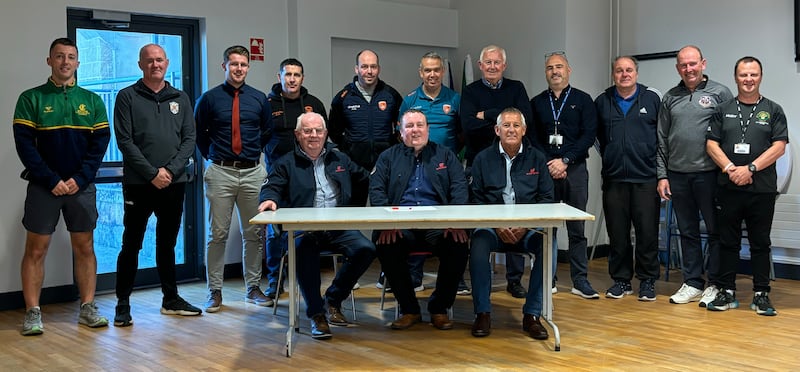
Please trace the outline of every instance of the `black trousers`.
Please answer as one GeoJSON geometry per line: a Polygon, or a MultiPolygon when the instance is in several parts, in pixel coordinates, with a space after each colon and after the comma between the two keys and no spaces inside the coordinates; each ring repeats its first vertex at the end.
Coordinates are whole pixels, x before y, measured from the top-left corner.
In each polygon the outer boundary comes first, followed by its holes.
{"type": "Polygon", "coordinates": [[[658,279],[660,272],[660,268],[658,260],[658,237],[660,202],[657,192],[657,182],[637,183],[604,181],[603,188],[603,204],[606,217],[606,226],[610,242],[609,261],[609,274],[613,280],[629,282],[635,273],[639,280],[658,279]],[[634,248],[631,241],[631,225],[635,231],[635,268],[634,265],[634,248]]]}
{"type": "Polygon", "coordinates": [[[742,221],[746,226],[748,239],[750,247],[751,263],[753,275],[753,290],[770,292],[770,262],[771,242],[770,235],[774,214],[776,197],[775,193],[754,193],[728,189],[720,187],[717,191],[717,224],[720,242],[719,257],[719,286],[723,289],[736,290],[735,282],[738,266],[742,235],[742,221]]]}
{"type": "MultiPolygon", "coordinates": [[[[457,243],[450,237],[444,237],[444,230],[416,230],[401,230],[403,236],[391,244],[376,244],[377,255],[387,280],[391,285],[393,293],[399,304],[401,314],[421,314],[420,307],[414,290],[407,260],[408,255],[413,251],[429,250],[433,254],[439,258],[439,265],[436,286],[428,302],[428,311],[432,314],[444,314],[453,304],[455,300],[458,284],[465,270],[468,259],[468,243],[457,243]]],[[[377,241],[380,231],[376,230],[373,234],[373,241],[377,241]]]]}
{"type": "Polygon", "coordinates": [[[116,294],[118,299],[128,299],[132,291],[138,266],[138,256],[142,246],[149,217],[154,213],[157,218],[155,244],[157,270],[161,283],[162,292],[165,300],[175,299],[178,295],[175,270],[175,247],[183,213],[185,183],[175,183],[163,189],[158,189],[151,184],[123,185],[124,209],[122,247],[117,260],[117,271],[116,294]]]}

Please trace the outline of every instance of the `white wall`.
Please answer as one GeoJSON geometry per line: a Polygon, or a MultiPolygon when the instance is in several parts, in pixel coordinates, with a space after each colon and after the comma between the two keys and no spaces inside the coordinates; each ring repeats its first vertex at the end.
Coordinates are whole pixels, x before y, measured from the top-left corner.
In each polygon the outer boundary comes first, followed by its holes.
{"type": "MultiPolygon", "coordinates": [[[[209,0],[166,1],[150,0],[127,1],[123,0],[7,0],[0,15],[0,43],[8,53],[0,67],[0,78],[5,88],[0,91],[0,112],[5,113],[7,132],[0,139],[0,170],[5,177],[0,178],[0,190],[5,191],[0,201],[0,240],[4,242],[0,247],[0,293],[21,290],[19,267],[24,249],[24,230],[21,221],[26,184],[18,176],[22,169],[16,153],[10,126],[17,97],[23,90],[43,83],[51,72],[45,62],[50,42],[57,37],[66,36],[66,7],[127,11],[146,14],[157,14],[204,19],[206,41],[204,55],[210,65],[209,70],[203,72],[204,85],[214,86],[224,79],[220,66],[222,50],[233,44],[246,44],[251,36],[264,37],[267,45],[266,63],[254,63],[247,83],[264,89],[274,81],[274,67],[288,54],[287,7],[286,1],[241,0],[224,2],[209,0]]],[[[46,262],[45,288],[72,283],[71,253],[67,234],[61,225],[54,236],[46,262]]]]}
{"type": "MultiPolygon", "coordinates": [[[[306,65],[306,87],[328,105],[331,93],[339,89],[340,73],[332,71],[332,38],[359,40],[448,51],[453,64],[456,86],[460,86],[461,62],[468,52],[475,62],[482,47],[493,42],[505,48],[509,55],[507,75],[524,83],[530,96],[546,88],[543,76],[543,53],[565,49],[573,69],[572,84],[594,96],[609,84],[609,61],[615,54],[636,54],[675,50],[689,42],[700,45],[709,61],[707,72],[711,77],[735,89],[732,77],[733,61],[746,54],[756,55],[764,62],[763,94],[782,104],[790,121],[790,136],[793,140],[792,123],[800,114],[800,107],[792,104],[799,84],[798,67],[793,61],[793,4],[791,0],[763,0],[756,5],[750,0],[567,0],[563,2],[543,0],[506,0],[491,2],[472,0],[403,0],[387,1],[365,0],[275,0],[231,0],[224,2],[209,0],[138,0],[7,0],[0,15],[0,42],[8,53],[0,67],[0,79],[6,88],[0,91],[0,108],[10,122],[17,96],[22,90],[42,83],[50,72],[45,63],[48,45],[54,38],[66,34],[66,6],[204,18],[205,56],[210,70],[204,72],[205,88],[218,84],[224,77],[219,67],[221,50],[230,45],[246,43],[249,37],[265,37],[267,45],[266,62],[254,63],[247,82],[266,91],[274,81],[278,62],[289,56],[297,57],[306,65]],[[619,9],[618,22],[610,22],[612,9],[619,9]]],[[[24,232],[20,222],[25,183],[17,177],[22,168],[16,154],[9,126],[5,136],[0,136],[0,188],[6,193],[0,200],[0,241],[0,293],[20,291],[19,264],[23,250],[24,232]]],[[[59,229],[47,260],[46,287],[72,283],[71,259],[65,232],[59,229]]],[[[590,189],[599,191],[599,164],[595,154],[590,159],[590,189]]],[[[598,192],[590,195],[589,212],[599,213],[598,192]]],[[[800,184],[794,181],[788,189],[793,201],[800,193],[800,184]]],[[[238,251],[228,252],[229,262],[238,260],[238,251]]],[[[675,84],[679,79],[674,70],[663,73],[672,74],[675,84]]],[[[587,224],[587,235],[594,231],[593,224],[587,224]]],[[[414,71],[415,66],[402,67],[414,71]]]]}
{"type": "MultiPolygon", "coordinates": [[[[455,72],[460,79],[463,63],[454,63],[464,59],[467,53],[471,55],[473,62],[477,63],[481,49],[488,44],[496,44],[506,49],[508,57],[506,76],[523,82],[531,98],[547,88],[544,72],[544,54],[553,51],[562,50],[566,52],[572,69],[571,84],[594,97],[610,84],[609,50],[610,4],[609,0],[569,0],[564,2],[543,0],[514,0],[493,2],[489,10],[485,1],[473,0],[453,1],[454,8],[459,11],[459,47],[452,53],[455,72]]],[[[600,190],[600,168],[599,155],[591,149],[588,164],[590,172],[590,190],[600,190]]],[[[599,215],[601,208],[599,193],[592,193],[587,206],[588,213],[599,215]]],[[[593,238],[597,223],[587,222],[586,231],[590,245],[594,243],[593,238]]],[[[559,232],[559,248],[567,249],[566,231],[562,228],[559,232]]],[[[600,243],[606,242],[605,232],[601,225],[600,243]]],[[[480,71],[475,64],[475,79],[480,78],[480,71]]]]}
{"type": "MultiPolygon", "coordinates": [[[[765,0],[757,2],[742,0],[675,0],[669,1],[643,0],[611,0],[619,2],[619,54],[635,54],[660,52],[676,50],[687,44],[694,44],[700,47],[708,62],[706,72],[710,78],[726,85],[736,94],[733,72],[735,60],[746,55],[752,55],[760,59],[764,68],[761,89],[763,95],[781,104],[788,118],[790,142],[794,149],[798,146],[795,140],[800,133],[793,123],[800,119],[800,106],[796,105],[800,76],[798,64],[794,62],[794,5],[792,0],[765,0]]],[[[800,247],[791,247],[792,242],[800,239],[800,234],[797,230],[800,208],[796,201],[800,198],[800,184],[796,176],[789,182],[788,195],[779,198],[773,229],[773,256],[775,262],[800,264],[800,247]]],[[[678,83],[679,77],[675,69],[667,63],[661,63],[665,72],[673,82],[673,86],[678,83]]],[[[792,164],[798,164],[798,151],[792,151],[792,164]]]]}

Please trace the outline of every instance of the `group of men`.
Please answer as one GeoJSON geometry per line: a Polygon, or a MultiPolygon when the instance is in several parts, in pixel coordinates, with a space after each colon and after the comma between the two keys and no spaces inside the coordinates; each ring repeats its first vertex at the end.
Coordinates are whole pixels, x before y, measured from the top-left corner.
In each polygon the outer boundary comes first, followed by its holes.
{"type": "MultiPolygon", "coordinates": [[[[548,88],[530,100],[522,82],[505,77],[506,50],[492,44],[482,49],[478,63],[482,77],[459,94],[442,84],[444,61],[436,52],[423,55],[419,68],[421,86],[404,97],[380,79],[379,56],[371,49],[357,53],[354,80],[334,96],[328,119],[323,104],[303,87],[303,65],[293,57],[283,61],[269,96],[245,83],[251,57],[246,47],[234,45],[223,52],[224,82],[201,95],[194,109],[189,97],[164,80],[169,61],[163,48],[150,43],[141,48],[138,61],[144,77],[119,92],[114,111],[114,133],[123,156],[124,231],[117,266],[115,326],[132,326],[130,300],[147,221],[152,214],[157,216],[156,257],[163,295],[162,314],[193,316],[203,312],[177,295],[174,248],[182,216],[188,161],[196,147],[209,163],[204,174],[211,223],[206,255],[208,294],[205,312],[221,310],[224,259],[234,206],[238,212],[242,237],[242,265],[247,302],[272,307],[283,289],[278,280],[285,239],[296,239],[299,283],[314,339],[332,338],[329,325],[348,326],[340,305],[376,256],[399,304],[401,316],[390,324],[392,329],[406,329],[422,320],[415,290],[421,286],[421,261],[411,258],[421,251],[439,257],[438,278],[427,305],[433,326],[445,330],[454,327],[447,314],[469,267],[475,316],[471,334],[479,338],[491,334],[491,252],[530,254],[534,260],[527,290],[521,285],[524,255],[507,254],[507,291],[523,299],[523,330],[536,340],[549,338],[541,323],[542,285],[541,234],[524,228],[373,231],[371,240],[358,231],[298,232],[290,238],[273,226],[263,229],[247,221],[258,212],[286,207],[365,206],[413,206],[478,203],[498,204],[564,202],[585,211],[588,195],[587,153],[597,139],[602,160],[603,199],[610,242],[609,273],[614,282],[604,295],[610,299],[632,294],[631,278],[640,279],[639,300],[654,301],[659,270],[658,253],[659,198],[673,201],[682,240],[684,285],[669,299],[673,303],[698,302],[712,311],[738,307],[734,291],[742,222],[746,222],[753,262],[755,295],[751,307],[760,315],[777,315],[769,299],[769,234],[775,202],[775,163],[789,139],[782,107],[760,95],[761,62],[746,56],[734,65],[738,97],[703,74],[706,62],[696,45],[679,50],[676,66],[682,81],[662,98],[638,81],[638,61],[629,55],[615,58],[611,73],[615,83],[595,99],[569,84],[571,69],[564,51],[545,54],[545,72],[548,88]],[[325,249],[343,253],[346,261],[322,297],[318,254],[325,249]],[[699,227],[701,213],[708,231],[710,260],[706,287],[699,227]],[[266,254],[268,288],[261,291],[262,262],[266,254]],[[463,142],[465,169],[457,154],[463,142]],[[631,223],[636,233],[635,250],[631,240],[631,223]],[[265,253],[259,235],[268,237],[265,253]]],[[[74,42],[63,37],[52,42],[47,62],[53,73],[46,84],[21,93],[14,116],[14,136],[28,186],[23,225],[28,232],[21,270],[26,310],[22,334],[43,333],[39,298],[48,243],[62,212],[71,238],[81,302],[79,323],[95,328],[109,325],[94,303],[96,267],[92,237],[97,218],[94,179],[111,136],[106,110],[98,96],[74,84],[79,54],[74,42]]],[[[572,293],[586,299],[600,298],[587,279],[587,244],[583,222],[567,222],[572,293]]]]}

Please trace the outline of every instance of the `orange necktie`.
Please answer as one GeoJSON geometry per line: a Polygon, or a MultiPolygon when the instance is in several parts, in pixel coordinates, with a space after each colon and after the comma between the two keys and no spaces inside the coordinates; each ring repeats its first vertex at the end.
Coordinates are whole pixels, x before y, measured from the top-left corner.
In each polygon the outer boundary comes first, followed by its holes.
{"type": "Polygon", "coordinates": [[[242,149],[241,137],[239,119],[240,119],[239,108],[239,91],[238,89],[234,91],[234,95],[232,109],[232,125],[231,129],[232,133],[232,148],[233,152],[237,155],[241,153],[242,149]]]}

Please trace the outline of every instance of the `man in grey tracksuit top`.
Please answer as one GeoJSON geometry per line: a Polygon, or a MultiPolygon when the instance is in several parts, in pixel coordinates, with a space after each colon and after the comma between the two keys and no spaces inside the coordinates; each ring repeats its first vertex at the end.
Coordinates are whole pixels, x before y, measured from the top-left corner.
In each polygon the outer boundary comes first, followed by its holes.
{"type": "Polygon", "coordinates": [[[727,87],[709,79],[703,72],[707,63],[698,47],[689,45],[682,48],[678,53],[676,67],[682,81],[663,96],[658,123],[658,148],[657,161],[658,191],[662,199],[672,200],[681,236],[682,261],[684,284],[670,299],[671,303],[683,304],[697,300],[702,308],[717,295],[714,284],[718,263],[716,256],[717,242],[713,203],[716,185],[717,167],[705,152],[705,134],[717,106],[733,97],[727,87]],[[710,285],[704,292],[703,265],[704,261],[700,235],[700,217],[701,213],[708,233],[709,255],[708,277],[710,285]]]}

